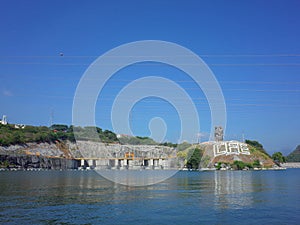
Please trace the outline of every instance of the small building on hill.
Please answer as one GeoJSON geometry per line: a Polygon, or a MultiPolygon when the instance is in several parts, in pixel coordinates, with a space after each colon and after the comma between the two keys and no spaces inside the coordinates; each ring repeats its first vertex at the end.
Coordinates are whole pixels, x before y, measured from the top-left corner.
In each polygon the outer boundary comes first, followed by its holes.
{"type": "Polygon", "coordinates": [[[0,119],[0,124],[5,125],[7,125],[7,116],[5,115],[4,114],[1,121],[0,119]]]}

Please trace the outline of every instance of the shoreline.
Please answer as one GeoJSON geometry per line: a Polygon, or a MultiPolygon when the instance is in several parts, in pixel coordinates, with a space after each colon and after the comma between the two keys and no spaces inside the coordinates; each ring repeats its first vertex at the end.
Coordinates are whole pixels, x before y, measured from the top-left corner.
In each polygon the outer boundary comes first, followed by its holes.
{"type": "Polygon", "coordinates": [[[283,163],[282,166],[288,168],[300,168],[300,162],[286,162],[288,163],[283,163]]]}

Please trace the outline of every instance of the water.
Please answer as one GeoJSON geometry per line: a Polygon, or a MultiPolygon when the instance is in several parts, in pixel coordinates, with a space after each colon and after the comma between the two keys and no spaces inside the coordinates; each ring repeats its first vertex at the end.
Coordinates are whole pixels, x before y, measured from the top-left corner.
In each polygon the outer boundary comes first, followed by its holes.
{"type": "Polygon", "coordinates": [[[155,185],[144,187],[131,187],[113,183],[104,179],[92,171],[22,171],[0,172],[0,224],[125,224],[129,225],[162,224],[290,224],[300,224],[300,169],[289,169],[285,171],[230,171],[208,172],[190,172],[186,171],[177,173],[174,177],[155,185]]]}

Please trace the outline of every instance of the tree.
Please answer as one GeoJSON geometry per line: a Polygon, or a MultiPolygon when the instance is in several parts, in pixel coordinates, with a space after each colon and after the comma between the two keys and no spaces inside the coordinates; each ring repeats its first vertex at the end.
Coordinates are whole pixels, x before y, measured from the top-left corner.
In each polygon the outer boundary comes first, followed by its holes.
{"type": "Polygon", "coordinates": [[[188,153],[185,151],[181,151],[177,152],[177,157],[183,160],[186,160],[188,156],[188,153]]]}
{"type": "Polygon", "coordinates": [[[286,160],[284,156],[283,156],[281,152],[276,152],[272,155],[272,160],[273,158],[274,162],[278,163],[282,163],[286,162],[286,160]]]}
{"type": "Polygon", "coordinates": [[[291,162],[300,162],[300,146],[299,144],[293,152],[292,152],[286,157],[286,161],[291,162]]]}
{"type": "Polygon", "coordinates": [[[66,125],[58,124],[55,124],[51,125],[50,129],[52,130],[63,131],[67,131],[68,130],[68,126],[66,125]]]}
{"type": "Polygon", "coordinates": [[[258,168],[262,167],[261,166],[260,161],[258,160],[254,160],[253,165],[253,167],[258,168]]]}
{"type": "Polygon", "coordinates": [[[118,139],[115,133],[111,131],[107,130],[106,129],[103,133],[106,138],[106,141],[109,142],[118,142],[118,139]]]}
{"type": "Polygon", "coordinates": [[[199,148],[195,148],[195,149],[192,154],[190,158],[188,159],[187,163],[187,167],[190,169],[197,169],[199,168],[200,160],[201,162],[202,153],[200,149],[199,148]]]}
{"type": "Polygon", "coordinates": [[[15,131],[13,134],[13,143],[18,144],[24,144],[25,142],[25,140],[21,132],[15,131]]]}
{"type": "Polygon", "coordinates": [[[233,165],[232,166],[233,168],[239,170],[243,170],[245,167],[246,166],[244,162],[242,161],[234,161],[233,165]]]}
{"type": "Polygon", "coordinates": [[[258,142],[259,141],[251,140],[245,140],[245,143],[253,146],[254,147],[258,148],[259,149],[263,149],[263,145],[258,142]]]}
{"type": "Polygon", "coordinates": [[[263,145],[257,141],[253,140],[245,140],[245,143],[252,146],[261,152],[265,154],[270,157],[271,157],[265,150],[263,147],[263,145]]]}
{"type": "Polygon", "coordinates": [[[165,143],[161,143],[160,145],[167,146],[172,148],[176,148],[178,144],[169,142],[163,142],[165,143]]]}

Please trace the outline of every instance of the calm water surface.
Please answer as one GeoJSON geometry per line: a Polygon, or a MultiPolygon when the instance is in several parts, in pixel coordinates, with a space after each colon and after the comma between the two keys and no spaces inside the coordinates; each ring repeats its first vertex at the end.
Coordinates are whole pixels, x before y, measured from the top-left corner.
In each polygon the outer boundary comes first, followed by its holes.
{"type": "Polygon", "coordinates": [[[208,172],[180,172],[170,179],[155,185],[144,187],[130,187],[116,184],[106,180],[93,171],[14,171],[0,172],[0,224],[125,224],[129,225],[164,224],[292,224],[300,224],[300,169],[289,169],[285,171],[230,171],[208,172]]]}

